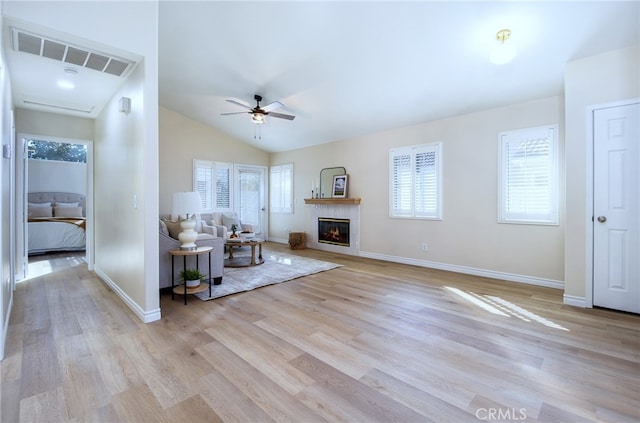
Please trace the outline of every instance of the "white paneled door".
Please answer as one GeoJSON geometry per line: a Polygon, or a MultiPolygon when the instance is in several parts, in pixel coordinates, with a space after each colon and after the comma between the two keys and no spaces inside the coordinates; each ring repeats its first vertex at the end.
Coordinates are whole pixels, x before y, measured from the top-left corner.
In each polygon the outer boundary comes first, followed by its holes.
{"type": "Polygon", "coordinates": [[[594,157],[593,282],[593,305],[631,312],[640,313],[640,134],[640,103],[594,110],[594,157]]]}

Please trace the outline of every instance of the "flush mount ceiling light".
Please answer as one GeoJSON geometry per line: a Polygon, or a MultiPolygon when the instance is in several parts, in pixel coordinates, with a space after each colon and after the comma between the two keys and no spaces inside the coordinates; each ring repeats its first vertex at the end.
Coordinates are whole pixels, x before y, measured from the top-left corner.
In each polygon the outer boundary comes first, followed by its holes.
{"type": "Polygon", "coordinates": [[[75,87],[74,83],[68,80],[65,80],[61,79],[56,82],[57,86],[62,89],[67,90],[71,90],[75,88],[75,87]]]}
{"type": "Polygon", "coordinates": [[[510,62],[516,55],[516,50],[513,41],[509,41],[512,34],[511,30],[507,29],[502,29],[496,33],[496,43],[490,53],[490,61],[495,64],[501,65],[510,62]]]}

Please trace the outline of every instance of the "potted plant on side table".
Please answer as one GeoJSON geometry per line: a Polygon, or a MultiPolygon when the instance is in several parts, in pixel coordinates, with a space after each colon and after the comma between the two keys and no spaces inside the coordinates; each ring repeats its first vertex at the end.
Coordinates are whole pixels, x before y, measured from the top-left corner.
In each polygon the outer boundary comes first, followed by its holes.
{"type": "Polygon", "coordinates": [[[183,280],[187,288],[194,288],[200,285],[202,279],[206,276],[197,269],[185,269],[180,272],[180,276],[183,280]]]}

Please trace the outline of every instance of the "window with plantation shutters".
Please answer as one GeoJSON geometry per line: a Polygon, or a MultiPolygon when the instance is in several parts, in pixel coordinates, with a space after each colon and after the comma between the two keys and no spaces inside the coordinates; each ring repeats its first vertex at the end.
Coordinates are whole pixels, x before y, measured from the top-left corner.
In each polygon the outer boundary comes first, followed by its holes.
{"type": "Polygon", "coordinates": [[[199,192],[202,203],[202,211],[206,212],[210,212],[213,210],[212,187],[212,183],[213,163],[204,161],[194,160],[194,190],[199,192]]]}
{"type": "Polygon", "coordinates": [[[223,211],[228,211],[232,209],[232,197],[231,193],[232,185],[232,165],[228,163],[194,160],[193,186],[195,191],[199,192],[202,202],[202,212],[223,211]]]}
{"type": "Polygon", "coordinates": [[[271,167],[270,170],[270,211],[276,213],[293,213],[293,186],[293,164],[290,163],[271,167]]]}
{"type": "Polygon", "coordinates": [[[499,212],[498,221],[502,223],[549,224],[558,224],[557,130],[557,125],[504,132],[500,134],[499,161],[500,165],[499,190],[499,212]]]}
{"type": "Polygon", "coordinates": [[[215,209],[218,211],[228,211],[232,209],[232,197],[231,193],[232,185],[232,165],[224,163],[215,163],[215,209]]]}
{"type": "Polygon", "coordinates": [[[441,192],[441,143],[435,143],[390,149],[390,162],[389,166],[390,176],[390,216],[402,218],[442,219],[441,192]]]}

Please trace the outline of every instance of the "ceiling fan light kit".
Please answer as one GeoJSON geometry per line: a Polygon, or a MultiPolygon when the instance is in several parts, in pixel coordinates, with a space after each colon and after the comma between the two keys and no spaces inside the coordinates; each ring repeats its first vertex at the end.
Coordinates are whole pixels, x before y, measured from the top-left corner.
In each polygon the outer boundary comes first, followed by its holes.
{"type": "Polygon", "coordinates": [[[512,34],[511,29],[503,29],[497,32],[496,37],[497,42],[491,50],[490,55],[490,61],[495,64],[500,65],[508,63],[516,56],[516,50],[513,41],[509,41],[512,34]]]}
{"type": "Polygon", "coordinates": [[[295,116],[281,113],[275,113],[271,111],[284,107],[282,103],[275,101],[263,107],[259,107],[263,97],[257,94],[253,96],[256,101],[256,107],[252,108],[234,99],[226,99],[227,102],[249,110],[245,112],[237,112],[223,113],[220,115],[230,115],[248,113],[251,115],[251,121],[257,124],[261,124],[265,123],[267,115],[277,118],[289,120],[295,119],[295,116]]]}
{"type": "Polygon", "coordinates": [[[258,124],[262,124],[265,123],[265,118],[264,114],[257,112],[256,112],[252,114],[252,118],[251,119],[254,123],[258,124]]]}

